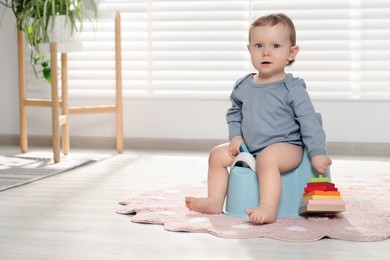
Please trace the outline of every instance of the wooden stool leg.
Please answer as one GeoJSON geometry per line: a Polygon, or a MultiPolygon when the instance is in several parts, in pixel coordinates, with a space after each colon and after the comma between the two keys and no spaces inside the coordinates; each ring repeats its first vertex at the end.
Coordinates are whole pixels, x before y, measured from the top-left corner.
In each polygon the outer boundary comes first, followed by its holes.
{"type": "Polygon", "coordinates": [[[59,121],[59,105],[58,88],[57,59],[58,46],[57,43],[51,43],[50,46],[51,69],[51,78],[52,82],[51,85],[52,107],[52,140],[53,148],[54,162],[57,163],[60,161],[60,144],[59,121]]]}
{"type": "Polygon", "coordinates": [[[62,88],[62,100],[61,104],[62,108],[62,116],[63,120],[62,129],[62,149],[64,154],[67,155],[69,152],[70,147],[69,136],[69,120],[68,113],[69,115],[68,102],[68,63],[67,65],[68,58],[66,53],[62,53],[61,56],[61,62],[62,66],[61,70],[62,88]]]}
{"type": "Polygon", "coordinates": [[[116,70],[116,126],[116,146],[119,153],[123,152],[124,148],[123,139],[123,116],[122,87],[122,67],[121,44],[121,33],[120,14],[118,10],[115,17],[115,36],[116,70]]]}
{"type": "Polygon", "coordinates": [[[23,32],[19,31],[17,35],[18,41],[18,56],[19,90],[19,108],[20,118],[19,116],[20,124],[20,148],[23,153],[27,152],[28,148],[27,125],[26,107],[25,103],[26,97],[26,81],[25,76],[26,70],[25,72],[24,45],[24,37],[23,32]]]}

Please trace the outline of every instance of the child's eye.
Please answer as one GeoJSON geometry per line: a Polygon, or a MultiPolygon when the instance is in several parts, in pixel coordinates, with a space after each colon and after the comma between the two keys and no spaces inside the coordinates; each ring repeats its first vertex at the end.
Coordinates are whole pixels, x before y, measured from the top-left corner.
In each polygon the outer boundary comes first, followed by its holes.
{"type": "Polygon", "coordinates": [[[262,48],[264,46],[261,44],[255,44],[255,48],[262,48]]]}
{"type": "Polygon", "coordinates": [[[275,49],[280,47],[280,44],[273,44],[273,48],[275,48],[275,49]]]}

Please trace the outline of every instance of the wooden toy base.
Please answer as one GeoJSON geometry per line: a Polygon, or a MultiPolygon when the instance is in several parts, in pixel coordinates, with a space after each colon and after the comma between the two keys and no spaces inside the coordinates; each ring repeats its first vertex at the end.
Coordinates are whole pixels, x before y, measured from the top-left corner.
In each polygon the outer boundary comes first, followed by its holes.
{"type": "Polygon", "coordinates": [[[336,214],[341,212],[345,211],[345,205],[342,204],[338,205],[333,205],[309,204],[299,208],[299,214],[318,213],[336,214]]]}

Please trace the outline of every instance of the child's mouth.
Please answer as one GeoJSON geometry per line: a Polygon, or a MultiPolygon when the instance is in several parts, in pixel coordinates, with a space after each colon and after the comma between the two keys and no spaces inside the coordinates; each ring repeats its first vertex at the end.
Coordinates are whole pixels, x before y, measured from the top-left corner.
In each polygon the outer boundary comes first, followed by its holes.
{"type": "Polygon", "coordinates": [[[271,62],[267,61],[265,61],[260,64],[271,64],[271,62]]]}

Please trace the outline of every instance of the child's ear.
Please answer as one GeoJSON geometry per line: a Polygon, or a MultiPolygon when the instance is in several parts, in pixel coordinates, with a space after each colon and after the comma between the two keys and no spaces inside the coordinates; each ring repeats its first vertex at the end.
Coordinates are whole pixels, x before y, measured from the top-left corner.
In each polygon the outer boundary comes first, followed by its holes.
{"type": "Polygon", "coordinates": [[[291,61],[295,60],[295,58],[297,55],[299,51],[299,46],[296,45],[296,46],[291,47],[290,50],[290,54],[288,60],[291,61]]]}

